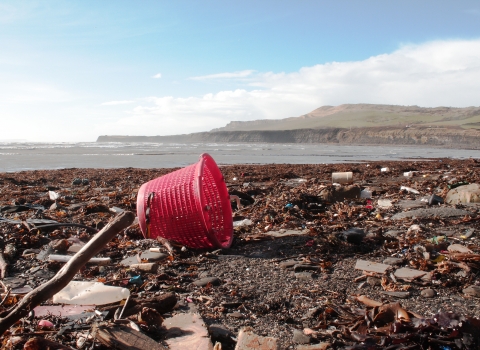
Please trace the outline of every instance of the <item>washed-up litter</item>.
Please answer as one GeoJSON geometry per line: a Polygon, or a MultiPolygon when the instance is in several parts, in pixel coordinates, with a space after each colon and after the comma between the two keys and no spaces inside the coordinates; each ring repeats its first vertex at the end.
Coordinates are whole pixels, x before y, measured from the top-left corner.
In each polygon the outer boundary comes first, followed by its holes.
{"type": "Polygon", "coordinates": [[[417,190],[413,188],[406,186],[402,186],[401,185],[400,190],[408,191],[407,192],[415,194],[419,194],[421,193],[417,190]]]}
{"type": "Polygon", "coordinates": [[[99,282],[77,281],[71,281],[65,288],[53,296],[53,302],[56,303],[68,304],[85,305],[101,305],[113,303],[129,298],[130,293],[128,289],[120,287],[108,286],[99,282]]]}
{"type": "Polygon", "coordinates": [[[332,174],[332,181],[333,183],[344,184],[348,184],[353,182],[353,173],[351,172],[335,172],[333,173],[332,174]]]}
{"type": "MultiPolygon", "coordinates": [[[[52,261],[65,263],[71,260],[72,256],[62,255],[51,254],[50,256],[49,254],[48,260],[52,261]]],[[[92,258],[87,262],[91,264],[104,265],[108,265],[112,262],[110,258],[92,258]]]]}
{"type": "Polygon", "coordinates": [[[446,196],[445,201],[450,204],[461,204],[480,203],[480,185],[475,183],[471,184],[467,184],[459,186],[456,186],[449,191],[446,196]]]}

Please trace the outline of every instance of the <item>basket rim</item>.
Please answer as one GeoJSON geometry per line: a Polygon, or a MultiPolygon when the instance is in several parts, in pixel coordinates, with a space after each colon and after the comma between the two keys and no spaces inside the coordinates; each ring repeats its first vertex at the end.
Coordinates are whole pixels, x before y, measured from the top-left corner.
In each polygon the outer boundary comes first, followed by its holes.
{"type": "MultiPolygon", "coordinates": [[[[213,173],[215,182],[219,178],[223,179],[223,175],[215,161],[208,153],[202,153],[199,158],[200,158],[197,167],[197,175],[195,180],[196,182],[198,192],[196,193],[198,201],[199,208],[201,215],[203,224],[206,231],[207,237],[212,244],[213,245],[219,248],[229,248],[233,241],[233,222],[231,227],[224,227],[225,230],[231,229],[232,232],[228,235],[228,241],[222,242],[217,238],[211,225],[209,225],[206,219],[205,198],[203,194],[203,183],[202,179],[205,166],[213,173]]],[[[231,219],[232,215],[228,193],[228,189],[224,194],[223,188],[226,190],[226,186],[217,186],[222,203],[222,215],[224,218],[224,222],[227,222],[225,210],[230,213],[229,218],[231,219]]]]}

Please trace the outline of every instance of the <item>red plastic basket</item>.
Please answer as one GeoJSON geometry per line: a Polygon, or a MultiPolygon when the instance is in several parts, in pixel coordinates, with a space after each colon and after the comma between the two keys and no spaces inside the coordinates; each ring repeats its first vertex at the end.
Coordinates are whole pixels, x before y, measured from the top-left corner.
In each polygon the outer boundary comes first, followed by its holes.
{"type": "Polygon", "coordinates": [[[213,158],[204,152],[197,163],[145,183],[139,189],[137,199],[137,214],[143,235],[147,238],[155,238],[159,236],[175,241],[192,248],[230,248],[233,238],[233,228],[232,213],[228,191],[223,176],[213,158]]]}

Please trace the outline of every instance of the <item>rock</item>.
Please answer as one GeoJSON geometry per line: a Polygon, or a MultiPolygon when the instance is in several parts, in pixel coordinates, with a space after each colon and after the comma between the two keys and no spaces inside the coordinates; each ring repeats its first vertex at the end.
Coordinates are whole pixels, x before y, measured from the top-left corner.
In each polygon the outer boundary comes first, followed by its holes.
{"type": "Polygon", "coordinates": [[[231,312],[233,313],[228,313],[227,316],[239,319],[243,319],[244,317],[244,315],[242,313],[238,312],[231,312]]]}
{"type": "Polygon", "coordinates": [[[389,208],[393,206],[391,200],[387,199],[379,199],[377,203],[377,206],[381,208],[389,208]]]}
{"type": "Polygon", "coordinates": [[[436,293],[433,289],[429,288],[428,288],[421,291],[421,296],[425,298],[433,298],[436,294],[436,293]]]}
{"type": "Polygon", "coordinates": [[[377,273],[384,274],[387,270],[392,269],[390,265],[383,264],[375,262],[358,259],[356,262],[355,269],[360,270],[377,273]]]}
{"type": "Polygon", "coordinates": [[[429,272],[418,270],[407,268],[398,268],[394,273],[395,277],[407,281],[412,281],[420,278],[423,280],[427,279],[431,279],[431,275],[429,272]]]}
{"type": "Polygon", "coordinates": [[[222,324],[213,324],[208,327],[208,328],[211,338],[215,341],[231,341],[231,337],[233,336],[232,332],[222,324]]]}
{"type": "Polygon", "coordinates": [[[76,186],[81,185],[82,185],[82,179],[78,178],[74,178],[71,184],[72,185],[76,186]]]}
{"type": "Polygon", "coordinates": [[[464,289],[463,288],[463,293],[469,296],[471,296],[475,297],[480,298],[480,286],[472,285],[464,289]]]}
{"type": "Polygon", "coordinates": [[[381,293],[386,295],[393,296],[393,297],[405,299],[411,296],[410,292],[394,291],[382,291],[381,293]]]}
{"type": "Polygon", "coordinates": [[[351,228],[339,234],[341,237],[348,242],[354,244],[361,244],[365,236],[365,231],[361,229],[357,228],[351,228]]]}
{"type": "Polygon", "coordinates": [[[300,280],[308,280],[312,279],[312,273],[308,272],[297,272],[299,273],[295,273],[295,277],[300,280]]]}
{"type": "Polygon", "coordinates": [[[466,253],[468,254],[473,253],[469,248],[460,244],[450,244],[452,245],[448,246],[447,250],[452,253],[466,253]]]}
{"type": "Polygon", "coordinates": [[[290,261],[284,261],[280,262],[279,266],[284,269],[292,268],[293,267],[299,263],[298,261],[288,260],[290,261]]]}
{"type": "Polygon", "coordinates": [[[466,185],[460,186],[450,190],[446,195],[445,202],[449,204],[463,204],[476,203],[480,203],[480,184],[470,184],[466,185]]]}
{"type": "Polygon", "coordinates": [[[403,258],[389,257],[383,260],[384,265],[385,264],[393,266],[400,265],[404,263],[404,259],[403,258]]]}
{"type": "Polygon", "coordinates": [[[210,283],[212,285],[217,286],[221,284],[221,280],[217,277],[204,277],[206,278],[202,278],[193,282],[193,284],[200,287],[204,287],[208,284],[210,283]]]}
{"type": "Polygon", "coordinates": [[[367,283],[371,286],[380,286],[381,284],[381,279],[374,277],[369,276],[368,278],[367,276],[367,283]]]}
{"type": "Polygon", "coordinates": [[[278,350],[278,347],[276,338],[270,337],[264,337],[257,335],[248,329],[241,329],[238,335],[238,340],[236,345],[235,350],[278,350]]]}
{"type": "Polygon", "coordinates": [[[405,212],[398,213],[391,217],[392,220],[398,220],[415,217],[418,218],[432,218],[436,217],[443,218],[459,216],[471,215],[472,213],[468,211],[454,208],[442,207],[432,207],[434,208],[421,209],[413,210],[405,212]]]}
{"type": "Polygon", "coordinates": [[[426,202],[422,202],[421,200],[401,200],[396,204],[402,209],[410,209],[423,208],[426,206],[426,202]]]}
{"type": "Polygon", "coordinates": [[[296,344],[308,344],[311,342],[311,338],[303,333],[303,331],[296,329],[294,329],[293,334],[293,342],[296,344]]]}
{"type": "Polygon", "coordinates": [[[166,337],[165,341],[167,344],[169,349],[175,350],[190,349],[200,349],[213,350],[213,345],[209,337],[208,331],[205,326],[203,320],[199,314],[195,313],[181,313],[169,318],[165,319],[163,324],[166,330],[166,337]]]}
{"type": "Polygon", "coordinates": [[[397,230],[390,230],[388,231],[384,234],[385,237],[396,238],[405,231],[397,230]]]}

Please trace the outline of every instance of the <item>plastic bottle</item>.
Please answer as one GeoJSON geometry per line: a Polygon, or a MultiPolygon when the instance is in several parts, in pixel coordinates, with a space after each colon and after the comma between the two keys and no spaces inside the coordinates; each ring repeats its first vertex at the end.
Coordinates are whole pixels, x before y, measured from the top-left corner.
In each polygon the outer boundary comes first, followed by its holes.
{"type": "Polygon", "coordinates": [[[343,184],[348,183],[352,183],[353,181],[353,173],[351,172],[335,172],[337,173],[332,173],[332,182],[335,183],[343,184]]]}
{"type": "Polygon", "coordinates": [[[53,302],[57,303],[83,305],[102,305],[120,301],[129,297],[130,293],[128,289],[120,287],[103,285],[104,283],[87,281],[71,281],[65,288],[53,296],[53,302]]]}

